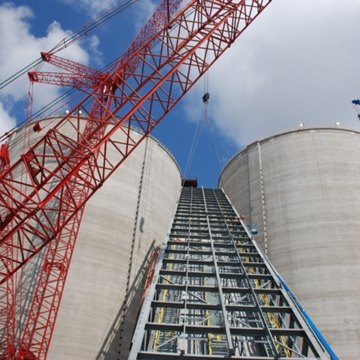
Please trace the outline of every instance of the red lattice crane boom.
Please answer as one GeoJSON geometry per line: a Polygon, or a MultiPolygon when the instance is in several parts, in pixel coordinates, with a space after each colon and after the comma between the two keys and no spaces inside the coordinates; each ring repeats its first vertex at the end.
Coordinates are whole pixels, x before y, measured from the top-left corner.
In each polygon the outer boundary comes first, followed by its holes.
{"type": "MultiPolygon", "coordinates": [[[[155,31],[144,34],[122,58],[117,61],[108,74],[100,73],[91,78],[84,76],[91,83],[82,100],[72,106],[69,112],[33,146],[5,171],[0,180],[0,285],[5,288],[4,284],[35,255],[50,243],[54,248],[52,258],[57,255],[59,239],[70,242],[75,238],[79,224],[83,207],[90,198],[206,71],[265,8],[273,0],[206,1],[192,0],[173,18],[164,11],[160,28],[153,22],[155,31]],[[132,138],[130,129],[134,126],[143,133],[139,139],[132,138]],[[117,154],[116,160],[110,160],[107,155],[110,151],[117,154]],[[12,175],[20,173],[24,174],[20,180],[12,175]]],[[[28,352],[33,355],[32,342],[41,343],[47,349],[50,339],[48,334],[40,334],[40,339],[34,340],[34,326],[30,326],[24,341],[28,352]]],[[[48,265],[44,265],[43,274],[50,269],[56,269],[56,260],[48,265]]],[[[81,71],[71,68],[73,78],[82,76],[81,71]]],[[[44,299],[40,299],[39,304],[33,307],[40,306],[44,299]]],[[[60,269],[55,277],[61,276],[60,269]]],[[[8,350],[1,349],[3,355],[8,350]]],[[[44,358],[44,354],[34,358],[44,358]]],[[[63,86],[69,84],[64,80],[63,86]]]]}
{"type": "MultiPolygon", "coordinates": [[[[42,359],[46,358],[60,303],[69,267],[84,209],[84,205],[58,234],[56,238],[48,245],[39,274],[30,306],[22,306],[23,309],[28,309],[24,325],[19,324],[18,308],[22,301],[22,291],[17,290],[18,279],[12,275],[0,289],[0,329],[5,329],[0,337],[0,358],[13,359],[42,359]]],[[[98,71],[70,60],[58,57],[51,52],[40,54],[45,61],[68,72],[52,73],[29,72],[29,77],[32,82],[39,82],[52,83],[58,85],[69,85],[79,89],[94,88],[105,75],[98,71]]],[[[131,43],[127,50],[117,62],[124,62],[148,39],[157,31],[168,22],[169,17],[177,11],[181,1],[177,0],[169,1],[163,0],[143,28],[131,43]]],[[[12,247],[6,247],[2,255],[4,260],[14,258],[17,254],[12,247]]],[[[92,117],[99,118],[101,109],[99,103],[93,103],[90,112],[92,117]]],[[[136,60],[127,62],[134,70],[137,65],[136,60]]],[[[85,126],[83,134],[87,134],[91,128],[91,124],[85,126]]],[[[86,189],[77,193],[77,197],[85,197],[86,189]]],[[[40,123],[35,123],[34,131],[41,131],[40,123]]],[[[72,191],[67,190],[68,196],[77,189],[72,188],[72,191]]],[[[23,271],[19,271],[21,280],[23,271]]]]}
{"type": "Polygon", "coordinates": [[[46,53],[42,52],[41,55],[44,61],[67,71],[68,72],[44,72],[32,71],[28,73],[29,78],[31,82],[38,82],[62,86],[69,86],[75,88],[80,88],[84,87],[89,88],[95,88],[101,81],[106,79],[106,77],[110,75],[67,59],[65,59],[50,53],[46,53]]]}

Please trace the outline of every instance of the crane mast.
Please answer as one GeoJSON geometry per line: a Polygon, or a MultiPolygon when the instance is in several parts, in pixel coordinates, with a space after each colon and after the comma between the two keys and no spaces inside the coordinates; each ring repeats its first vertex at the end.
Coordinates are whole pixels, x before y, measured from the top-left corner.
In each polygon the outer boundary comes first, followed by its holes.
{"type": "MultiPolygon", "coordinates": [[[[271,0],[210,1],[191,0],[173,17],[170,11],[161,12],[161,27],[155,26],[135,41],[124,56],[117,61],[107,73],[85,71],[73,68],[59,58],[59,66],[65,66],[71,74],[66,76],[52,74],[51,82],[61,85],[70,85],[80,88],[84,92],[83,99],[74,104],[66,115],[25,153],[5,170],[0,179],[0,299],[6,298],[7,287],[14,274],[43,249],[50,245],[48,256],[55,261],[44,263],[42,274],[50,275],[52,270],[57,270],[54,281],[63,275],[55,260],[61,244],[74,243],[85,204],[122,163],[172,109],[196,82],[266,7],[270,4],[271,0]],[[131,136],[131,127],[135,127],[143,133],[138,140],[131,136]],[[108,152],[117,153],[116,160],[109,160],[108,152]],[[20,180],[16,174],[23,174],[20,180]]],[[[23,339],[30,354],[36,325],[28,326],[23,339]]],[[[12,305],[1,301],[0,317],[13,317],[12,305]]],[[[43,333],[36,342],[48,349],[51,335],[43,333]]],[[[9,359],[16,356],[9,341],[1,344],[0,354],[5,354],[11,349],[12,353],[9,359]]],[[[33,79],[46,79],[46,74],[32,73],[33,79]]],[[[47,351],[37,354],[35,358],[44,358],[47,351]]],[[[165,1],[165,9],[169,10],[172,5],[165,1]]],[[[26,321],[36,323],[39,317],[26,321]]],[[[55,301],[53,307],[58,308],[59,303],[55,301]]],[[[40,293],[42,286],[39,282],[38,286],[40,293]]],[[[39,305],[32,305],[35,310],[39,305]]],[[[10,335],[15,333],[9,329],[10,335]]]]}

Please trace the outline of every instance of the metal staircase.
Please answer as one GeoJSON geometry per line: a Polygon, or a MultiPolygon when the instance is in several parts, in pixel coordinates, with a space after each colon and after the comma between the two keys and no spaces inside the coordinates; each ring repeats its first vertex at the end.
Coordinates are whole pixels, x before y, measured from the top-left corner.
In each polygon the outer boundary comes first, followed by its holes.
{"type": "Polygon", "coordinates": [[[257,245],[252,239],[247,227],[239,217],[223,192],[218,189],[202,189],[191,187],[184,187],[182,191],[170,233],[160,253],[152,284],[144,303],[134,335],[132,348],[129,359],[226,359],[336,359],[326,347],[304,315],[301,308],[257,245]]]}

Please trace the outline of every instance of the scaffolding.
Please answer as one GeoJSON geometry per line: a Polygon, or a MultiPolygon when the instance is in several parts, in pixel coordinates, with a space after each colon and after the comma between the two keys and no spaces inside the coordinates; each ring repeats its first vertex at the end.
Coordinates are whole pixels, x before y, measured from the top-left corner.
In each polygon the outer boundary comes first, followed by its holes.
{"type": "Polygon", "coordinates": [[[279,281],[274,270],[257,245],[253,240],[245,224],[238,216],[222,190],[184,187],[182,191],[169,236],[160,253],[152,284],[143,305],[134,335],[131,353],[129,359],[220,359],[228,358],[235,359],[327,359],[331,358],[308,323],[297,305],[279,281]]]}

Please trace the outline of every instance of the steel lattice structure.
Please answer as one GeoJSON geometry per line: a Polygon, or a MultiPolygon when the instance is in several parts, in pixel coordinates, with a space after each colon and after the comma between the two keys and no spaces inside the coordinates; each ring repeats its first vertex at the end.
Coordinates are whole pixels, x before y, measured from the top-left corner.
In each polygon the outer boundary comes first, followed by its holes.
{"type": "Polygon", "coordinates": [[[4,283],[10,276],[55,237],[65,225],[131,153],[135,148],[153,129],[202,75],[234,41],[247,26],[254,20],[270,1],[243,1],[237,2],[192,1],[174,19],[136,51],[128,61],[139,61],[138,71],[134,72],[131,66],[126,62],[104,80],[79,103],[74,106],[66,116],[3,174],[0,183],[0,214],[1,248],[14,247],[21,253],[20,260],[12,259],[11,264],[6,264],[3,257],[0,258],[0,283],[4,283]],[[76,184],[76,189],[90,189],[89,194],[83,199],[64,195],[71,184],[76,184]],[[133,125],[144,131],[141,140],[136,140],[131,137],[130,130],[133,125]],[[119,154],[118,161],[111,163],[106,156],[110,147],[119,154]],[[126,141],[121,142],[117,141],[115,135],[118,131],[126,134],[126,141]],[[11,173],[24,173],[24,180],[13,179],[11,173]],[[96,118],[91,115],[95,105],[99,107],[96,118]],[[85,125],[89,130],[84,134],[85,125]],[[87,179],[88,169],[91,173],[87,179]]]}
{"type": "Polygon", "coordinates": [[[184,186],[169,236],[161,251],[155,273],[152,286],[145,301],[134,336],[130,360],[141,359],[153,360],[177,358],[184,359],[269,359],[331,359],[287,291],[281,284],[273,268],[251,237],[244,223],[239,218],[223,192],[218,189],[201,189],[184,186]]]}
{"type": "MultiPolygon", "coordinates": [[[[51,79],[44,74],[31,73],[32,80],[53,82],[59,85],[70,85],[80,88],[84,95],[57,124],[3,173],[0,180],[0,322],[6,325],[7,334],[1,344],[0,354],[6,358],[35,356],[31,349],[35,333],[40,337],[36,339],[37,358],[45,357],[51,334],[43,327],[53,326],[71,254],[84,205],[139,144],[190,89],[205,72],[268,5],[272,0],[208,1],[198,1],[192,0],[173,17],[171,11],[175,2],[164,1],[163,11],[148,24],[152,30],[144,32],[133,44],[125,55],[119,59],[108,73],[100,73],[81,66],[76,67],[72,62],[60,61],[57,65],[69,71],[71,75],[51,75],[51,79]],[[27,323],[24,344],[18,346],[15,340],[15,308],[13,275],[51,242],[47,255],[48,262],[44,264],[30,316],[27,323]],[[138,140],[131,137],[131,127],[137,127],[144,135],[138,140]],[[106,155],[110,149],[118,154],[117,160],[111,162],[106,155]],[[60,257],[66,265],[66,269],[58,266],[60,257]],[[125,134],[125,140],[119,140],[118,133],[125,134]],[[48,295],[52,300],[47,305],[48,295]]],[[[51,61],[49,54],[43,54],[44,59],[51,61]]],[[[53,61],[60,59],[53,56],[53,61]]]]}

